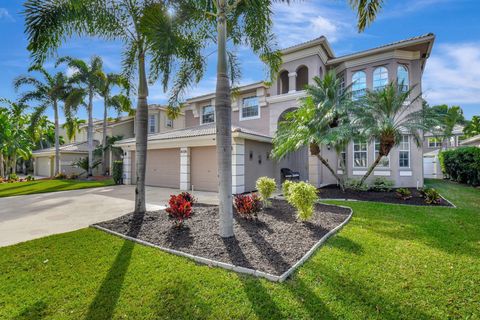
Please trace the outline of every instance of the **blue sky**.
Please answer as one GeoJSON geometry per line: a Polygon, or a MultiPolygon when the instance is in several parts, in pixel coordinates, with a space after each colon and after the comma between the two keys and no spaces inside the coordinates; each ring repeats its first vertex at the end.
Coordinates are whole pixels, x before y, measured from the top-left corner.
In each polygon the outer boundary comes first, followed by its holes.
{"type": "MultiPolygon", "coordinates": [[[[329,39],[336,55],[342,55],[411,37],[431,32],[436,33],[436,41],[425,71],[423,81],[424,98],[431,104],[443,103],[462,106],[467,119],[480,112],[480,1],[476,0],[385,0],[385,5],[378,18],[364,33],[359,34],[355,27],[356,17],[344,0],[325,0],[294,2],[290,6],[278,4],[274,6],[275,31],[279,47],[282,48],[324,35],[329,39]]],[[[26,49],[27,41],[24,32],[24,20],[21,14],[23,1],[15,0],[2,0],[0,4],[0,42],[2,46],[0,50],[0,97],[15,99],[17,95],[11,85],[14,78],[27,72],[29,64],[29,54],[26,49]]],[[[121,47],[117,43],[107,42],[97,39],[72,39],[59,50],[59,55],[69,55],[84,59],[96,54],[103,57],[107,71],[119,72],[121,47]]],[[[264,79],[264,69],[260,61],[246,48],[238,48],[237,52],[242,66],[242,84],[264,79]]],[[[215,87],[215,54],[209,58],[209,67],[203,80],[195,87],[188,90],[187,97],[212,92],[215,87]]],[[[162,91],[159,85],[155,85],[150,88],[149,103],[161,103],[166,101],[167,94],[162,91]]],[[[102,113],[101,100],[97,99],[95,103],[95,117],[100,118],[102,113]]],[[[46,62],[46,68],[53,69],[53,60],[46,62]]],[[[80,111],[79,116],[84,118],[84,113],[80,111]]]]}

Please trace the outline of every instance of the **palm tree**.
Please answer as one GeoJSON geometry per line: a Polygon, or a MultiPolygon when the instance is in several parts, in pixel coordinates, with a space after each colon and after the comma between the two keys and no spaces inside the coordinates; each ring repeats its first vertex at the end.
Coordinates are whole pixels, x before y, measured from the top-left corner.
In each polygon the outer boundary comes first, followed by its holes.
{"type": "Polygon", "coordinates": [[[441,150],[446,142],[453,136],[453,131],[456,125],[461,125],[465,123],[465,119],[463,113],[463,111],[460,106],[450,106],[443,104],[445,105],[438,105],[432,107],[433,111],[437,113],[440,121],[439,130],[433,133],[439,133],[443,143],[442,142],[441,150]]]}
{"type": "Polygon", "coordinates": [[[51,56],[66,40],[73,36],[97,36],[104,39],[121,41],[123,45],[123,73],[130,80],[137,74],[136,143],[136,168],[135,213],[145,213],[145,179],[147,144],[148,104],[147,100],[148,94],[147,77],[152,83],[162,76],[163,89],[166,89],[170,79],[170,75],[176,64],[180,65],[180,70],[188,70],[188,76],[182,77],[183,83],[177,82],[177,87],[181,89],[191,83],[185,79],[199,81],[204,71],[199,66],[202,46],[195,42],[196,38],[184,32],[185,24],[190,21],[188,16],[171,14],[166,4],[160,2],[144,0],[67,0],[63,1],[43,0],[28,0],[24,3],[25,11],[26,31],[29,42],[28,47],[35,65],[43,63],[47,57],[51,56]],[[146,69],[147,62],[150,64],[148,76],[146,69]]]}
{"type": "Polygon", "coordinates": [[[40,105],[36,107],[31,118],[32,126],[36,127],[36,123],[50,106],[54,112],[55,136],[55,175],[59,174],[60,162],[60,157],[59,148],[60,144],[59,131],[59,104],[67,98],[71,91],[71,86],[67,78],[64,73],[59,72],[54,75],[49,74],[46,70],[41,67],[36,67],[30,70],[37,70],[43,77],[43,82],[31,76],[21,76],[14,80],[14,86],[16,90],[25,85],[34,87],[33,89],[22,94],[20,101],[23,103],[33,100],[39,101],[40,105]]]}
{"type": "Polygon", "coordinates": [[[88,171],[88,176],[92,176],[93,164],[93,153],[94,149],[93,136],[93,100],[98,89],[100,80],[99,74],[102,73],[103,63],[102,59],[97,56],[93,56],[88,64],[83,60],[70,57],[63,57],[59,59],[56,64],[57,66],[63,63],[67,64],[69,68],[75,70],[73,74],[70,78],[71,82],[79,85],[71,99],[66,102],[66,108],[68,108],[68,113],[74,113],[79,105],[85,105],[88,116],[87,129],[88,158],[90,162],[90,168],[88,171]],[[83,104],[85,98],[87,98],[87,103],[83,104]]]}
{"type": "Polygon", "coordinates": [[[311,154],[317,157],[322,164],[326,167],[335,178],[343,191],[344,187],[344,182],[327,160],[322,156],[321,151],[322,147],[327,147],[332,148],[339,154],[343,151],[352,137],[353,133],[349,124],[348,113],[348,107],[350,103],[350,96],[348,88],[342,88],[341,80],[337,78],[335,72],[331,71],[325,74],[324,78],[314,77],[314,85],[309,85],[306,87],[307,97],[303,99],[300,108],[287,114],[284,120],[280,123],[273,141],[273,154],[275,158],[279,159],[305,146],[309,146],[311,154]]]}
{"type": "Polygon", "coordinates": [[[76,141],[76,137],[79,132],[80,134],[81,126],[86,123],[86,120],[77,118],[78,117],[70,117],[68,118],[67,118],[65,123],[62,126],[63,129],[65,129],[66,135],[68,139],[70,142],[75,141],[76,141]]]}
{"type": "Polygon", "coordinates": [[[102,97],[104,101],[103,129],[102,144],[102,166],[103,174],[106,175],[108,170],[107,165],[107,134],[108,112],[109,108],[112,107],[119,113],[124,112],[132,112],[132,107],[131,102],[128,96],[120,93],[111,97],[111,91],[113,86],[117,86],[128,92],[129,88],[129,84],[128,79],[119,74],[111,73],[106,74],[102,72],[98,74],[98,92],[102,97]]]}
{"type": "Polygon", "coordinates": [[[379,141],[380,146],[378,156],[361,179],[360,184],[363,184],[384,156],[388,156],[392,148],[400,143],[403,135],[411,135],[419,148],[422,141],[421,136],[422,132],[431,129],[439,124],[438,116],[432,109],[422,105],[420,110],[410,112],[422,95],[410,99],[415,86],[406,91],[400,90],[398,84],[391,82],[383,90],[367,91],[365,96],[357,101],[355,108],[352,109],[351,124],[358,133],[358,135],[364,139],[379,141]]]}
{"type": "Polygon", "coordinates": [[[480,117],[478,116],[473,116],[471,120],[467,122],[467,124],[464,129],[464,133],[467,138],[475,136],[480,134],[480,117]]]}

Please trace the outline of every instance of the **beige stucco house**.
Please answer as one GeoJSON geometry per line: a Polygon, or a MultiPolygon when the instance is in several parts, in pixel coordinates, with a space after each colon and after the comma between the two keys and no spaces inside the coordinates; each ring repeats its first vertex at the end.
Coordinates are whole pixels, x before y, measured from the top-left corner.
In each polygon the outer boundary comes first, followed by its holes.
{"type": "MultiPolygon", "coordinates": [[[[232,145],[233,193],[249,192],[255,188],[255,180],[261,176],[270,176],[281,182],[280,168],[287,168],[299,172],[301,178],[319,186],[335,183],[335,179],[321,164],[316,157],[310,156],[306,147],[280,161],[274,161],[270,156],[272,140],[279,122],[286,113],[298,107],[299,99],[305,96],[304,86],[311,83],[315,76],[321,77],[329,70],[335,70],[347,87],[351,84],[354,98],[363,95],[366,89],[378,89],[393,81],[403,83],[406,88],[415,86],[413,95],[421,94],[422,87],[422,75],[435,38],[432,33],[344,56],[336,56],[326,38],[322,37],[282,50],[283,64],[276,81],[270,87],[261,81],[240,87],[238,93],[232,100],[232,145]]],[[[159,131],[149,135],[147,161],[147,185],[177,188],[184,190],[218,191],[215,134],[215,95],[212,87],[212,93],[188,99],[184,111],[184,127],[166,132],[159,131]]],[[[397,186],[414,187],[423,186],[423,146],[417,147],[410,136],[404,136],[401,144],[392,150],[390,154],[374,172],[371,178],[385,177],[394,181],[397,186]]],[[[338,173],[353,178],[360,178],[374,160],[376,153],[375,141],[352,141],[346,150],[339,155],[326,148],[322,151],[330,163],[335,164],[338,173]]],[[[135,182],[135,139],[126,139],[116,144],[124,150],[124,180],[127,184],[135,182]]],[[[413,112],[421,107],[420,103],[411,107],[413,112]]]]}
{"type": "Polygon", "coordinates": [[[460,146],[473,146],[480,147],[480,135],[476,135],[476,136],[471,137],[464,140],[460,142],[460,146]]]}

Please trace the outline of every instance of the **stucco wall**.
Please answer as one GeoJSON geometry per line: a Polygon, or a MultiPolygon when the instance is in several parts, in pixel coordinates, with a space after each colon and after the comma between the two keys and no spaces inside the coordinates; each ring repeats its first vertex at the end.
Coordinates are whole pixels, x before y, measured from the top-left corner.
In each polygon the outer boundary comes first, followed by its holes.
{"type": "Polygon", "coordinates": [[[276,165],[274,160],[269,157],[273,146],[269,143],[266,143],[249,140],[245,140],[245,191],[252,191],[256,189],[256,181],[259,177],[266,176],[270,177],[275,178],[275,169],[276,165]]]}

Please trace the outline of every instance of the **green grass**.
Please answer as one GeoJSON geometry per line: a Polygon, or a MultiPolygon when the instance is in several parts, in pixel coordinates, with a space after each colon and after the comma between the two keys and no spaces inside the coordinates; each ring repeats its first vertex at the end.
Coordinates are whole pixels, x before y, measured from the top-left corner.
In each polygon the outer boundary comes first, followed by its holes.
{"type": "Polygon", "coordinates": [[[68,180],[57,180],[39,180],[27,182],[8,183],[0,184],[0,197],[6,197],[20,195],[24,195],[41,193],[61,191],[81,189],[97,187],[109,186],[114,184],[113,179],[108,179],[100,181],[90,181],[68,180]]]}
{"type": "Polygon", "coordinates": [[[351,206],[354,210],[354,217],[342,231],[331,239],[287,282],[280,284],[194,263],[187,259],[164,253],[156,249],[135,244],[93,229],[87,229],[32,241],[0,249],[0,319],[127,319],[188,319],[199,318],[222,319],[444,319],[452,318],[475,319],[480,318],[480,190],[444,182],[428,181],[430,185],[438,189],[457,205],[459,209],[434,207],[415,207],[358,202],[334,202],[351,206]]]}

